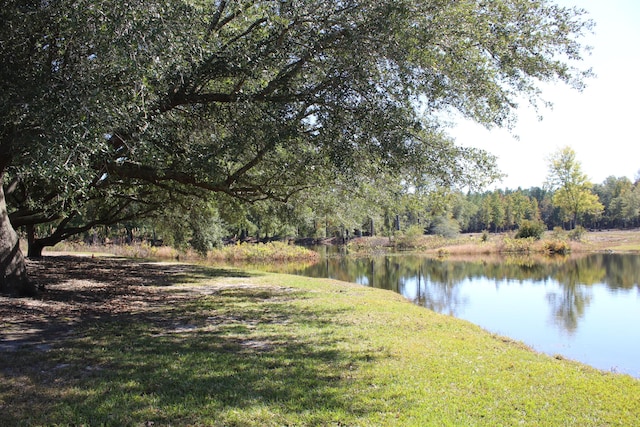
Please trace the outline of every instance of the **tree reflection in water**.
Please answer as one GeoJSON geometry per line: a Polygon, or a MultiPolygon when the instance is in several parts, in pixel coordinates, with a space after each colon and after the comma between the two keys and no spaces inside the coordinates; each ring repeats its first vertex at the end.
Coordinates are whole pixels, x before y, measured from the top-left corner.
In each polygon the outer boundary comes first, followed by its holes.
{"type": "Polygon", "coordinates": [[[551,293],[547,294],[547,299],[551,307],[553,320],[560,328],[570,334],[574,333],[578,327],[579,320],[584,316],[585,310],[591,302],[592,297],[587,287],[578,287],[575,285],[566,285],[562,287],[562,292],[551,293]]]}
{"type": "Polygon", "coordinates": [[[276,269],[272,264],[269,269],[316,277],[326,277],[394,291],[403,295],[416,304],[441,313],[456,315],[470,301],[460,293],[460,284],[482,279],[496,282],[496,286],[505,280],[510,282],[548,284],[557,282],[558,288],[548,292],[547,299],[554,323],[570,334],[576,330],[593,297],[589,287],[598,284],[604,285],[613,292],[640,289],[640,255],[592,254],[587,256],[558,258],[503,257],[489,260],[485,257],[465,260],[442,260],[412,255],[391,255],[367,258],[343,256],[327,257],[317,264],[302,267],[293,265],[276,269]]]}
{"type": "MultiPolygon", "coordinates": [[[[437,312],[467,319],[495,332],[523,341],[539,350],[581,360],[583,353],[588,360],[594,352],[626,353],[635,375],[640,375],[640,338],[633,328],[640,323],[640,256],[629,254],[595,254],[556,258],[507,257],[495,258],[446,259],[442,260],[419,256],[398,254],[368,258],[360,258],[345,256],[327,257],[320,262],[310,266],[290,266],[279,271],[315,277],[327,277],[398,292],[414,303],[437,312]],[[615,343],[608,343],[615,338],[622,345],[618,350],[615,343]]],[[[624,363],[606,360],[604,369],[624,363]]]]}

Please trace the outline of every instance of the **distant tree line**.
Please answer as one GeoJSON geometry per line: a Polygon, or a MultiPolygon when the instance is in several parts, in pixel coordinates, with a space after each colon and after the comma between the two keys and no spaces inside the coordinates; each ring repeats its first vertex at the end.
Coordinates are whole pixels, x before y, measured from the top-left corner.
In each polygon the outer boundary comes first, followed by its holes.
{"type": "MultiPolygon", "coordinates": [[[[291,239],[313,242],[329,238],[340,242],[361,236],[392,236],[409,231],[447,236],[472,232],[506,232],[518,230],[525,221],[542,223],[548,231],[558,227],[569,229],[574,226],[572,220],[554,201],[556,191],[539,187],[472,192],[439,188],[418,190],[387,182],[385,187],[381,183],[363,184],[356,193],[352,187],[341,188],[336,186],[311,194],[300,194],[286,203],[268,200],[251,203],[243,203],[235,199],[214,199],[195,205],[185,214],[179,210],[96,228],[78,235],[78,239],[88,243],[126,243],[146,241],[150,244],[164,244],[184,249],[190,247],[202,253],[226,243],[291,239]]],[[[601,203],[604,208],[596,213],[583,213],[578,216],[578,224],[588,229],[620,229],[640,227],[640,178],[633,182],[627,178],[610,176],[602,183],[593,186],[593,194],[601,203]]]]}
{"type": "MultiPolygon", "coordinates": [[[[469,207],[466,212],[470,215],[455,217],[464,232],[475,232],[484,230],[495,231],[508,231],[517,229],[523,220],[541,220],[549,230],[556,227],[571,228],[571,222],[563,215],[562,208],[554,203],[555,192],[539,187],[533,187],[528,189],[506,190],[497,190],[480,193],[470,193],[463,197],[469,207]]],[[[640,227],[640,179],[633,182],[626,177],[617,178],[611,175],[601,184],[594,185],[592,191],[604,207],[600,213],[585,213],[579,217],[579,224],[590,229],[632,228],[640,227]]]]}

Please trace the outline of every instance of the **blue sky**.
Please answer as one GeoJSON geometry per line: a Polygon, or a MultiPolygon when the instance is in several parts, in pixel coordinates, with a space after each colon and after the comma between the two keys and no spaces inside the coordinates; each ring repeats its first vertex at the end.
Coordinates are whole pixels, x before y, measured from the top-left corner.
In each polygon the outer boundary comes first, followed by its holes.
{"type": "Polygon", "coordinates": [[[498,156],[498,163],[501,170],[508,175],[503,181],[492,186],[498,188],[526,188],[543,185],[547,174],[548,157],[560,148],[568,145],[574,149],[583,170],[593,183],[602,183],[607,176],[635,178],[640,170],[640,17],[640,0],[555,0],[559,4],[565,6],[577,6],[587,10],[591,19],[596,22],[595,33],[584,40],[593,48],[591,55],[585,58],[584,65],[592,67],[597,77],[589,80],[585,91],[579,92],[559,84],[543,86],[543,98],[554,103],[553,108],[540,110],[543,120],[539,121],[535,112],[524,106],[518,112],[519,121],[513,133],[519,136],[518,140],[508,131],[500,129],[487,130],[473,123],[461,121],[450,131],[459,144],[482,148],[498,156]]]}

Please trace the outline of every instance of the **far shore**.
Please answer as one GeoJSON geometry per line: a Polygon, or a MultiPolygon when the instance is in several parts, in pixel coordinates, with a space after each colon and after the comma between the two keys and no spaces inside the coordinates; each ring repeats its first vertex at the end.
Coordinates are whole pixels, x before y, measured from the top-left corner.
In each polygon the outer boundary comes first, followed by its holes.
{"type": "Polygon", "coordinates": [[[562,254],[600,252],[617,252],[640,253],[640,229],[622,230],[587,231],[576,239],[572,239],[569,232],[547,231],[540,240],[530,239],[514,239],[515,232],[491,233],[473,233],[461,234],[454,238],[447,239],[437,236],[426,235],[415,238],[408,244],[404,243],[401,237],[384,238],[376,237],[367,237],[355,239],[349,243],[349,248],[355,253],[370,253],[383,252],[391,250],[402,250],[423,253],[439,257],[450,256],[498,255],[521,254],[541,255],[553,253],[557,248],[562,249],[562,254]]]}
{"type": "MultiPolygon", "coordinates": [[[[513,255],[536,256],[553,255],[554,250],[562,255],[575,255],[596,252],[640,253],[640,228],[620,230],[587,231],[577,239],[570,239],[568,231],[561,234],[550,231],[546,232],[541,239],[514,239],[515,232],[493,233],[468,233],[449,238],[431,235],[419,236],[408,242],[400,236],[388,237],[362,237],[350,240],[346,245],[348,253],[352,255],[378,255],[395,251],[418,253],[434,257],[461,258],[480,256],[509,256],[513,255]]],[[[189,261],[235,262],[248,261],[296,261],[313,262],[317,255],[296,245],[275,242],[261,246],[258,255],[251,248],[257,245],[252,243],[231,245],[212,251],[205,257],[192,251],[179,251],[168,246],[152,247],[146,244],[120,245],[87,245],[82,243],[64,242],[52,248],[45,248],[44,255],[57,255],[120,256],[131,258],[189,261]]],[[[325,240],[325,245],[335,245],[335,242],[325,240]]]]}

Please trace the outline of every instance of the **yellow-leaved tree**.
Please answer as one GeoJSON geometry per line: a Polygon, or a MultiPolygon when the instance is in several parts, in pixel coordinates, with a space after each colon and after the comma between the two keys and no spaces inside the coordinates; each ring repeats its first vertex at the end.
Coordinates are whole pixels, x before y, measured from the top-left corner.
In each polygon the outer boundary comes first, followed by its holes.
{"type": "Polygon", "coordinates": [[[553,204],[561,210],[566,221],[570,223],[572,230],[583,216],[588,214],[596,216],[601,214],[604,208],[597,195],[592,192],[593,186],[581,169],[581,164],[577,161],[575,150],[567,146],[560,149],[549,157],[549,169],[546,184],[554,192],[553,199],[553,204]]]}

